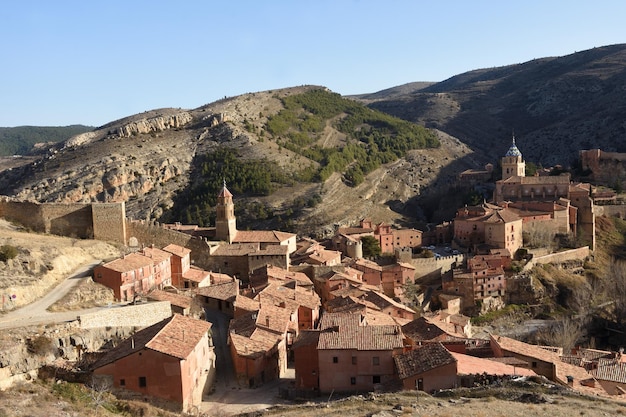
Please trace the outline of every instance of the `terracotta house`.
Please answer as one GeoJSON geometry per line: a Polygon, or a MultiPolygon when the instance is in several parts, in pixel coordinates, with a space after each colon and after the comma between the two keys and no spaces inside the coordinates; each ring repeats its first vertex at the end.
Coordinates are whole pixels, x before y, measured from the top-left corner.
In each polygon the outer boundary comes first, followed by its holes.
{"type": "Polygon", "coordinates": [[[164,251],[168,252],[172,255],[170,259],[172,275],[172,285],[178,288],[183,287],[183,274],[188,271],[191,265],[190,260],[190,256],[191,250],[187,248],[174,244],[170,244],[163,248],[164,251]]]}
{"type": "Polygon", "coordinates": [[[281,377],[287,372],[287,341],[289,332],[295,333],[297,326],[294,315],[287,309],[271,306],[262,306],[259,311],[240,316],[232,320],[229,327],[229,345],[237,379],[241,386],[254,387],[281,377]]]}
{"type": "Polygon", "coordinates": [[[201,403],[203,394],[208,393],[213,383],[215,372],[215,356],[210,333],[211,323],[175,314],[171,317],[139,331],[108,352],[92,366],[94,377],[108,379],[114,387],[134,391],[142,394],[160,398],[180,404],[182,410],[186,412],[201,403]]]}
{"type": "Polygon", "coordinates": [[[132,253],[98,266],[94,268],[94,281],[113,289],[115,298],[124,301],[132,301],[137,295],[144,295],[155,289],[159,289],[171,283],[170,269],[169,260],[166,267],[163,261],[157,261],[156,264],[154,259],[138,253],[132,253]]]}
{"type": "Polygon", "coordinates": [[[395,364],[399,378],[402,382],[403,388],[407,390],[416,390],[428,392],[432,392],[436,390],[455,388],[457,381],[457,361],[453,355],[439,342],[426,344],[408,352],[399,354],[394,357],[395,364]]]}
{"type": "Polygon", "coordinates": [[[364,322],[360,315],[345,313],[328,313],[323,315],[320,324],[320,333],[317,349],[319,368],[319,387],[309,387],[319,389],[321,393],[340,392],[371,391],[395,380],[393,356],[402,352],[403,347],[401,334],[399,326],[371,326],[364,322]]]}
{"type": "Polygon", "coordinates": [[[255,299],[259,301],[262,306],[269,304],[284,308],[289,308],[295,311],[297,316],[298,330],[310,329],[314,329],[317,325],[320,315],[321,304],[319,296],[312,289],[307,289],[299,287],[295,283],[283,285],[271,284],[258,294],[255,299]]]}

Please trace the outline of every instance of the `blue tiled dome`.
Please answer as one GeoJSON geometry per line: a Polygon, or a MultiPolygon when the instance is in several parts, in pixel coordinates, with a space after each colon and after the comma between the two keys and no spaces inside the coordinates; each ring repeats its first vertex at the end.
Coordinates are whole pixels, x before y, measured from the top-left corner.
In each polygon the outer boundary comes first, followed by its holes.
{"type": "Polygon", "coordinates": [[[521,157],[522,155],[520,151],[517,147],[515,143],[515,138],[513,138],[513,140],[512,144],[506,153],[505,156],[509,157],[512,156],[517,157],[517,156],[521,157]]]}

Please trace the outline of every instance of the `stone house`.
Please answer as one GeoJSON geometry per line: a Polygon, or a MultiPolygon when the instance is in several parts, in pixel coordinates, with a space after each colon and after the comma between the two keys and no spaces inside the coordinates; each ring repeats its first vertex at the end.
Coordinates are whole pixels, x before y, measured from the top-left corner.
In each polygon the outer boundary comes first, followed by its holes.
{"type": "Polygon", "coordinates": [[[269,245],[261,249],[259,243],[236,243],[238,244],[221,245],[214,250],[208,258],[207,262],[207,266],[210,270],[228,274],[236,277],[247,283],[252,272],[257,269],[269,265],[273,265],[285,269],[289,269],[290,263],[288,247],[283,245],[269,245]]]}
{"type": "Polygon", "coordinates": [[[178,288],[182,288],[183,274],[188,271],[191,265],[190,258],[191,250],[181,246],[173,244],[169,244],[162,249],[171,254],[170,263],[171,261],[172,281],[172,285],[178,288]]]}
{"type": "Polygon", "coordinates": [[[211,323],[175,314],[173,316],[139,331],[103,355],[92,367],[94,377],[108,380],[114,388],[124,389],[174,402],[180,404],[182,411],[187,412],[201,403],[203,394],[210,392],[215,376],[215,355],[210,333],[211,323]]]}
{"type": "Polygon", "coordinates": [[[234,281],[217,284],[199,288],[196,293],[195,297],[198,301],[200,305],[206,308],[219,311],[230,317],[234,317],[234,304],[239,294],[239,280],[234,280],[234,281]]]}
{"type": "Polygon", "coordinates": [[[333,240],[333,245],[337,248],[350,257],[358,258],[362,256],[355,256],[350,249],[354,245],[353,241],[359,241],[364,236],[373,236],[378,240],[382,254],[393,254],[396,249],[405,247],[416,248],[422,246],[422,231],[414,229],[394,229],[390,225],[385,223],[375,224],[369,219],[363,219],[358,227],[343,227],[339,228],[333,240]]]}

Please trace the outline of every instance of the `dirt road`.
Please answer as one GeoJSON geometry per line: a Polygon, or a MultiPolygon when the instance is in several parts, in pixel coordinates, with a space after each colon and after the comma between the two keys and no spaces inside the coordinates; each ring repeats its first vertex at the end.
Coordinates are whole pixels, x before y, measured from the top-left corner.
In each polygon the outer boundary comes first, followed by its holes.
{"type": "Polygon", "coordinates": [[[5,329],[71,321],[76,319],[78,315],[93,311],[97,311],[99,308],[78,311],[58,312],[53,313],[46,310],[47,308],[59,300],[81,282],[88,279],[93,268],[102,261],[98,260],[84,265],[79,268],[42,298],[30,304],[15,310],[10,311],[0,317],[0,329],[5,329]]]}

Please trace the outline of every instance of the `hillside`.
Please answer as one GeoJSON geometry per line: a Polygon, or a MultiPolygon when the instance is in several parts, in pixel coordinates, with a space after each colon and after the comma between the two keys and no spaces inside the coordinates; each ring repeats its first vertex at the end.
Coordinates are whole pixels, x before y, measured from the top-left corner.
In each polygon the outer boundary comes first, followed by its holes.
{"type": "Polygon", "coordinates": [[[0,156],[21,155],[27,155],[34,152],[45,150],[45,147],[56,143],[64,141],[76,135],[93,130],[93,127],[80,125],[72,125],[63,127],[44,127],[30,126],[8,127],[0,127],[0,156]]]}
{"type": "Polygon", "coordinates": [[[626,108],[626,98],[622,92],[626,81],[626,43],[596,48],[561,57],[543,58],[504,67],[483,69],[467,72],[425,87],[418,84],[401,95],[392,89],[373,94],[357,96],[371,107],[408,120],[441,130],[458,138],[472,149],[485,155],[485,163],[500,157],[510,142],[513,131],[526,160],[549,166],[556,163],[568,165],[576,158],[580,149],[600,148],[607,151],[626,152],[626,129],[623,123],[623,115],[626,108]]]}
{"type": "Polygon", "coordinates": [[[379,221],[401,221],[406,213],[406,203],[422,189],[436,181],[441,169],[469,153],[465,147],[454,139],[369,109],[316,86],[308,86],[248,94],[225,99],[192,110],[160,109],[112,122],[96,130],[76,136],[58,145],[37,162],[0,172],[0,194],[14,195],[22,199],[59,202],[126,201],[129,217],[211,224],[212,200],[225,179],[234,193],[239,224],[243,227],[280,227],[294,230],[306,226],[312,232],[323,226],[356,221],[365,215],[379,221]]]}

